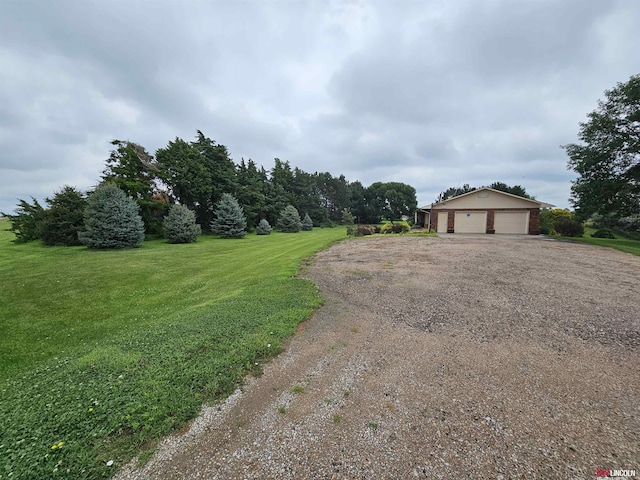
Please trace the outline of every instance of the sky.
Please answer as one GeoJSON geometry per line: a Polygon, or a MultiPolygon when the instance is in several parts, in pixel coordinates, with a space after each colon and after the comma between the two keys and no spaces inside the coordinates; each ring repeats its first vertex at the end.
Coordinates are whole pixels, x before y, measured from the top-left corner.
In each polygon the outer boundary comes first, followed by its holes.
{"type": "Polygon", "coordinates": [[[291,0],[207,1],[179,0],[0,0],[0,211],[11,213],[20,199],[45,198],[67,184],[85,190],[97,185],[114,139],[131,140],[153,153],[177,138],[193,140],[197,130],[227,147],[234,162],[249,158],[270,170],[276,157],[309,172],[326,172],[368,185],[376,181],[408,183],[416,189],[419,206],[429,205],[444,189],[465,184],[484,186],[496,181],[523,186],[530,195],[561,208],[569,207],[570,187],[577,174],[567,169],[567,156],[561,145],[578,142],[578,129],[608,89],[640,72],[640,0],[349,0],[295,1],[291,0]]]}

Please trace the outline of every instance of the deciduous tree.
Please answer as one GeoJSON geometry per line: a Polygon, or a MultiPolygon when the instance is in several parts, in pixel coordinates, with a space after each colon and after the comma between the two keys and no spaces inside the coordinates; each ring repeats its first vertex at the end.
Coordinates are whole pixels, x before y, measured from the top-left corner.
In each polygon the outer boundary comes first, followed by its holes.
{"type": "Polygon", "coordinates": [[[640,75],[634,75],[626,83],[618,83],[613,89],[605,91],[605,100],[597,102],[597,108],[589,114],[586,122],[580,123],[578,135],[581,143],[563,145],[569,157],[568,166],[576,172],[579,176],[572,186],[571,202],[575,207],[577,215],[583,219],[595,214],[612,216],[617,219],[637,215],[640,210],[640,75]]]}

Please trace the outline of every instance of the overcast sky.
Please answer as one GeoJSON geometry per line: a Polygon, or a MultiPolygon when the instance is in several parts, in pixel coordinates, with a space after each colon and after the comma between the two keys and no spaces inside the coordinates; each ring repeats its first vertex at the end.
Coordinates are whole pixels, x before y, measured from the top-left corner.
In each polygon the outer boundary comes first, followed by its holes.
{"type": "Polygon", "coordinates": [[[270,169],[275,156],[309,172],[326,171],[368,185],[376,181],[401,181],[416,187],[420,206],[430,203],[443,189],[468,183],[476,187],[496,181],[521,185],[540,200],[567,208],[573,172],[566,170],[566,155],[559,145],[577,141],[578,125],[603,97],[604,91],[640,72],[640,1],[636,0],[311,1],[59,0],[0,0],[0,211],[12,212],[18,198],[45,197],[67,184],[86,190],[97,183],[114,138],[136,141],[152,153],[177,137],[192,141],[198,128],[207,136],[227,146],[234,161],[250,158],[270,169]]]}

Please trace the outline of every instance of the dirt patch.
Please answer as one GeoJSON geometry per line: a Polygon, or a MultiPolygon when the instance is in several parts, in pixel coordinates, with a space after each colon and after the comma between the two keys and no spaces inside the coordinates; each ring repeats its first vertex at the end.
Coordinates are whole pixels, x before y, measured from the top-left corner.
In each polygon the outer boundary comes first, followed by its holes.
{"type": "Polygon", "coordinates": [[[143,471],[127,466],[118,478],[283,478],[371,479],[379,478],[594,478],[596,469],[640,469],[640,258],[611,250],[528,237],[474,236],[443,236],[439,238],[418,237],[366,238],[339,243],[317,256],[304,274],[318,284],[326,303],[311,320],[303,324],[283,354],[266,366],[260,379],[252,379],[224,404],[206,409],[188,433],[167,439],[143,471]]]}

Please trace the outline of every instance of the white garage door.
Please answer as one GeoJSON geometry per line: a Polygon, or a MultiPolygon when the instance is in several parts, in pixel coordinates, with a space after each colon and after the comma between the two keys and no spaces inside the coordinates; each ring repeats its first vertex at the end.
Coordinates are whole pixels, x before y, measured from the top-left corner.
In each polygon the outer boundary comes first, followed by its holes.
{"type": "Polygon", "coordinates": [[[437,233],[447,233],[448,213],[449,212],[438,212],[437,223],[437,233]]]}
{"type": "Polygon", "coordinates": [[[455,212],[454,233],[486,233],[486,223],[487,211],[471,211],[467,212],[463,211],[455,212]]]}
{"type": "Polygon", "coordinates": [[[494,223],[495,234],[524,234],[528,233],[528,228],[529,212],[525,211],[523,212],[495,212],[494,223]]]}

